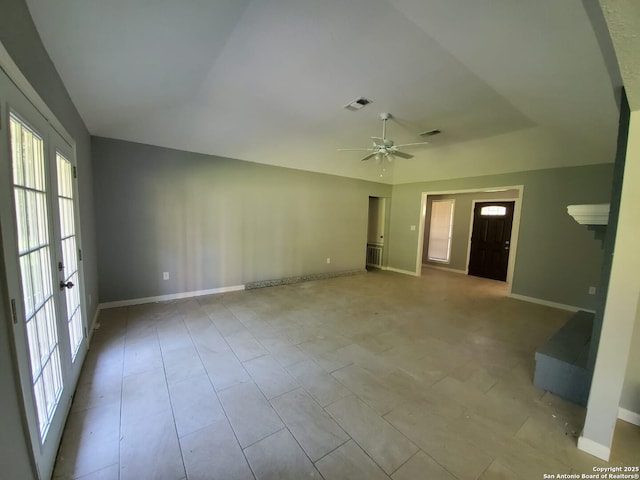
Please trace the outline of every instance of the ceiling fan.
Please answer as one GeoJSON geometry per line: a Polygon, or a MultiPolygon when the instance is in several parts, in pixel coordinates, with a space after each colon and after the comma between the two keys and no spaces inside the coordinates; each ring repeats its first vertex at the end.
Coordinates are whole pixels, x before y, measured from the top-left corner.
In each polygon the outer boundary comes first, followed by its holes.
{"type": "Polygon", "coordinates": [[[390,161],[395,157],[398,157],[408,159],[413,158],[413,155],[408,154],[399,150],[399,148],[416,146],[428,144],[430,142],[421,142],[395,145],[393,141],[386,138],[386,121],[391,117],[391,113],[381,113],[379,118],[383,121],[382,133],[382,137],[371,137],[373,141],[373,145],[372,148],[360,148],[338,149],[338,151],[364,151],[371,152],[360,160],[365,161],[375,157],[379,161],[386,159],[390,161]]]}

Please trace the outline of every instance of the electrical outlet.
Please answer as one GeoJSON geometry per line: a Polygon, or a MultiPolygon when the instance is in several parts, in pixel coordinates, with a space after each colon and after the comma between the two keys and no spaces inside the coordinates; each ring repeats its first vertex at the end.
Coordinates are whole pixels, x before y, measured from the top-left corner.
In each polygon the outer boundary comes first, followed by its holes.
{"type": "Polygon", "coordinates": [[[411,231],[415,231],[416,230],[416,226],[415,225],[411,225],[410,228],[411,231]]]}
{"type": "Polygon", "coordinates": [[[596,287],[594,286],[590,286],[588,290],[588,293],[591,295],[595,295],[596,293],[596,287]]]}
{"type": "Polygon", "coordinates": [[[169,277],[169,272],[163,272],[163,280],[169,280],[170,276],[169,277]]]}
{"type": "Polygon", "coordinates": [[[329,257],[326,258],[326,263],[329,264],[331,263],[331,258],[329,257]]]}

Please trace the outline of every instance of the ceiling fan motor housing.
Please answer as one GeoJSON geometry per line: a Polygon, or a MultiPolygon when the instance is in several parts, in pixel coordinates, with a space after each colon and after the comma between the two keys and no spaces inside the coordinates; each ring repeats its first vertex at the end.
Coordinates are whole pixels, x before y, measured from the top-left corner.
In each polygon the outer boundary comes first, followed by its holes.
{"type": "Polygon", "coordinates": [[[378,162],[385,158],[390,161],[396,156],[407,159],[412,158],[414,156],[400,151],[400,147],[408,147],[427,144],[429,142],[407,143],[408,144],[395,145],[393,141],[386,138],[386,121],[392,117],[390,113],[384,112],[379,115],[383,123],[382,128],[382,137],[372,137],[373,141],[373,148],[353,149],[339,149],[342,150],[359,150],[371,152],[361,159],[363,161],[369,160],[371,158],[375,158],[378,162]]]}

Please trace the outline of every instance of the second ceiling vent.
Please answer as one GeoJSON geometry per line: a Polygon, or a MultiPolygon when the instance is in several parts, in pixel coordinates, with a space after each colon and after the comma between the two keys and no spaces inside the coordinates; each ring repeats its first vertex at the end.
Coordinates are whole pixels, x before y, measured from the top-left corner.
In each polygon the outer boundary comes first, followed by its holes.
{"type": "Polygon", "coordinates": [[[437,135],[441,133],[441,130],[437,129],[433,129],[419,134],[421,136],[429,137],[437,135]]]}

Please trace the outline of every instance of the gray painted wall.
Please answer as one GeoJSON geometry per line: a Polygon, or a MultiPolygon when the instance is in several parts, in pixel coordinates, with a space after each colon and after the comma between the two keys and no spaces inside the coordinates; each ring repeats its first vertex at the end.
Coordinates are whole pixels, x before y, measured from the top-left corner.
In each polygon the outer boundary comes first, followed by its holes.
{"type": "Polygon", "coordinates": [[[31,84],[76,142],[76,155],[78,175],[80,221],[83,246],[83,265],[87,298],[91,294],[92,304],[86,303],[90,322],[92,321],[97,305],[97,259],[94,216],[91,146],[89,133],[68,94],[65,87],[47,53],[34,26],[24,0],[2,0],[2,15],[0,15],[0,41],[31,84]]]}
{"type": "MultiPolygon", "coordinates": [[[[87,129],[74,106],[45,49],[34,26],[25,2],[21,0],[2,0],[0,19],[0,41],[33,87],[76,141],[79,182],[81,233],[84,244],[84,266],[87,296],[97,299],[97,268],[93,214],[92,179],[90,152],[90,139],[87,129]]],[[[4,276],[0,276],[0,325],[0,403],[2,410],[0,437],[0,469],[2,477],[26,479],[35,477],[29,457],[27,436],[22,423],[22,404],[17,388],[18,384],[8,328],[10,324],[5,296],[6,288],[4,276]]],[[[93,318],[97,304],[94,299],[93,305],[88,305],[89,321],[93,318]]]]}
{"type": "Polygon", "coordinates": [[[427,198],[423,251],[423,264],[439,266],[462,271],[466,271],[467,267],[467,261],[468,249],[470,241],[471,225],[471,221],[473,214],[473,200],[490,200],[518,198],[519,194],[518,190],[509,190],[505,192],[480,192],[440,195],[429,195],[427,198]],[[454,208],[450,262],[446,264],[441,262],[433,262],[428,260],[428,254],[429,232],[432,202],[435,200],[443,200],[446,199],[455,199],[454,208]]]}
{"type": "Polygon", "coordinates": [[[369,196],[389,196],[391,188],[387,185],[252,163],[104,138],[92,138],[92,153],[94,162],[96,211],[98,233],[100,301],[106,302],[233,286],[255,281],[364,268],[365,263],[369,196]],[[170,280],[162,281],[162,272],[170,272],[170,280]]]}
{"type": "Polygon", "coordinates": [[[519,240],[512,289],[513,293],[568,305],[591,309],[596,307],[595,297],[588,295],[588,286],[598,286],[602,256],[602,242],[594,238],[594,232],[576,223],[567,213],[566,205],[589,203],[608,203],[610,196],[613,163],[589,166],[540,170],[488,176],[398,185],[393,187],[389,241],[389,266],[404,270],[415,271],[418,237],[418,230],[412,231],[410,225],[419,225],[422,192],[492,188],[501,186],[524,185],[519,240]]]}

